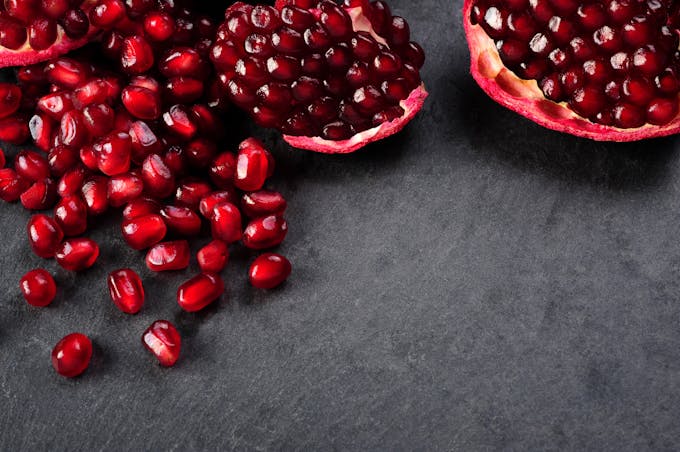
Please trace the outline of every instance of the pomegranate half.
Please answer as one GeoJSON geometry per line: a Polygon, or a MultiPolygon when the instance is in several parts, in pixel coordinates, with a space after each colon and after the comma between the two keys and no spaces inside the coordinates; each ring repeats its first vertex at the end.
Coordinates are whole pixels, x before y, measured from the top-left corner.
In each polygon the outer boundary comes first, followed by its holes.
{"type": "Polygon", "coordinates": [[[547,128],[599,141],[632,141],[680,133],[678,101],[680,89],[680,58],[678,52],[678,3],[671,0],[500,0],[464,0],[463,21],[471,57],[471,73],[478,84],[489,96],[502,105],[547,128]]]}

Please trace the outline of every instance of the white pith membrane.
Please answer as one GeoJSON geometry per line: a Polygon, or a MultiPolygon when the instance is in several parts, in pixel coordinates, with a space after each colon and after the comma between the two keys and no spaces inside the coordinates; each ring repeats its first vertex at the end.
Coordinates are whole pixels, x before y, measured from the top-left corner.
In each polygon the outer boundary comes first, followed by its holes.
{"type": "Polygon", "coordinates": [[[475,0],[465,0],[463,11],[464,26],[470,52],[471,73],[478,84],[492,99],[509,109],[514,111],[540,125],[553,130],[599,141],[627,142],[650,138],[666,136],[680,133],[680,115],[664,126],[646,124],[641,127],[626,129],[594,123],[572,111],[566,102],[557,103],[545,98],[536,80],[523,80],[504,66],[494,42],[480,25],[472,24],[470,19],[475,0]]]}
{"type": "MultiPolygon", "coordinates": [[[[349,139],[340,141],[328,140],[318,137],[283,135],[284,140],[294,147],[324,153],[337,153],[341,154],[353,152],[373,142],[386,138],[399,132],[410,122],[421,109],[428,95],[423,82],[421,85],[410,93],[409,97],[401,101],[399,105],[404,109],[405,113],[399,118],[356,134],[349,139]]],[[[353,29],[356,32],[362,31],[370,33],[377,42],[387,45],[386,40],[375,33],[369,20],[363,13],[363,7],[343,8],[352,19],[353,29]]],[[[277,9],[281,10],[280,6],[277,1],[277,9]]],[[[318,15],[316,10],[312,10],[313,14],[318,15]]]]}

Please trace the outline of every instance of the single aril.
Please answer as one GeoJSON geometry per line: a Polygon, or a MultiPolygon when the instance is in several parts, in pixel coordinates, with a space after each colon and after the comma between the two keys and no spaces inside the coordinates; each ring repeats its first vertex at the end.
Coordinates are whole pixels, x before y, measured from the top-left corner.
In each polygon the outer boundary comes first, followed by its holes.
{"type": "Polygon", "coordinates": [[[145,296],[142,282],[138,274],[131,269],[127,268],[111,272],[108,277],[108,287],[111,298],[115,305],[123,312],[129,314],[135,314],[139,312],[143,305],[145,296]]]}
{"type": "Polygon", "coordinates": [[[140,165],[149,155],[160,153],[163,149],[163,145],[160,139],[149,126],[146,122],[140,121],[136,121],[131,124],[128,133],[131,137],[132,149],[132,161],[140,165]]]}
{"type": "Polygon", "coordinates": [[[142,165],[142,178],[144,182],[146,191],[152,196],[156,198],[165,198],[171,195],[175,189],[175,180],[174,176],[161,157],[156,154],[152,154],[145,159],[142,165]]]}
{"type": "Polygon", "coordinates": [[[39,99],[37,103],[37,109],[52,118],[53,120],[60,121],[64,114],[69,111],[73,110],[74,107],[71,92],[59,91],[47,94],[39,99]]]}
{"type": "Polygon", "coordinates": [[[128,86],[122,90],[121,101],[130,114],[136,118],[144,120],[155,120],[161,115],[161,101],[158,94],[146,88],[139,86],[128,86]]]}
{"type": "Polygon", "coordinates": [[[147,36],[152,40],[158,42],[164,42],[171,38],[175,30],[175,21],[169,14],[159,11],[152,11],[144,19],[144,30],[147,36]]]}
{"type": "Polygon", "coordinates": [[[237,162],[237,158],[235,154],[231,152],[223,152],[214,158],[209,168],[211,181],[219,188],[227,188],[232,186],[234,182],[234,176],[236,172],[237,162]]]}
{"type": "Polygon", "coordinates": [[[124,221],[121,226],[123,237],[127,244],[132,248],[136,250],[143,250],[153,246],[160,242],[164,238],[167,233],[167,226],[163,219],[160,215],[151,213],[124,221]]]}
{"type": "Polygon", "coordinates": [[[183,139],[188,140],[192,139],[198,133],[198,128],[194,121],[184,107],[180,105],[174,105],[166,112],[162,116],[163,121],[167,129],[172,133],[183,139]]]}
{"type": "Polygon", "coordinates": [[[72,238],[66,240],[60,244],[55,253],[55,258],[58,264],[66,270],[76,272],[85,270],[93,266],[99,255],[99,248],[96,242],[88,238],[72,238]]]}
{"type": "Polygon", "coordinates": [[[56,372],[65,377],[73,378],[82,374],[88,368],[93,352],[93,348],[91,340],[85,335],[81,333],[71,333],[59,341],[53,349],[51,354],[52,364],[56,372]]]}
{"type": "Polygon", "coordinates": [[[108,178],[101,176],[91,176],[83,183],[81,190],[81,194],[88,208],[88,214],[92,216],[97,216],[102,214],[107,211],[109,206],[108,197],[108,178]]]}
{"type": "Polygon", "coordinates": [[[127,73],[133,75],[147,73],[154,65],[154,56],[153,49],[147,40],[142,36],[132,36],[124,39],[122,44],[121,55],[121,68],[127,73]]]}
{"type": "Polygon", "coordinates": [[[28,304],[37,307],[46,307],[53,301],[56,295],[57,287],[53,278],[50,273],[43,269],[36,269],[28,272],[21,278],[20,283],[21,293],[28,304]]]}
{"type": "Polygon", "coordinates": [[[127,204],[123,210],[123,218],[126,220],[131,220],[150,214],[159,214],[161,207],[157,201],[151,198],[140,197],[127,204]]]}
{"type": "Polygon", "coordinates": [[[165,86],[164,96],[169,102],[187,104],[192,103],[200,99],[204,93],[204,85],[202,81],[194,78],[186,77],[174,77],[169,79],[165,86]]]}
{"type": "Polygon", "coordinates": [[[54,211],[54,219],[62,230],[65,236],[70,237],[81,235],[87,230],[87,206],[80,196],[74,195],[69,195],[62,198],[56,205],[54,211]]]}
{"type": "Polygon", "coordinates": [[[196,312],[205,308],[216,300],[223,294],[225,289],[223,281],[218,275],[209,273],[201,273],[186,282],[179,287],[177,294],[177,302],[182,309],[188,312],[196,312]]]}
{"type": "Polygon", "coordinates": [[[673,134],[680,132],[678,68],[680,63],[677,12],[677,6],[669,0],[642,2],[625,1],[561,2],[534,0],[527,2],[495,2],[487,0],[466,0],[463,7],[464,25],[471,55],[471,72],[480,87],[497,102],[547,128],[600,141],[631,141],[673,134]]]}
{"type": "Polygon", "coordinates": [[[22,93],[20,88],[14,84],[6,83],[0,83],[0,118],[4,118],[13,115],[20,107],[22,99],[22,93]]]}
{"type": "Polygon", "coordinates": [[[183,270],[188,267],[190,258],[190,251],[188,242],[185,240],[177,240],[179,241],[162,242],[152,247],[148,252],[146,256],[146,264],[149,269],[154,272],[183,270]]]}
{"type": "Polygon", "coordinates": [[[249,272],[249,280],[252,286],[263,289],[272,289],[283,283],[290,275],[292,268],[290,262],[283,256],[279,254],[269,253],[261,255],[255,259],[251,265],[249,272]]]}
{"type": "Polygon", "coordinates": [[[157,320],[142,334],[142,344],[148,350],[157,358],[161,366],[166,367],[171,367],[176,363],[179,357],[181,348],[181,338],[177,330],[171,322],[164,320],[157,320]]]}
{"type": "Polygon", "coordinates": [[[217,147],[213,140],[202,138],[197,138],[186,144],[185,149],[187,162],[192,166],[196,168],[204,168],[210,165],[211,162],[217,153],[217,147]]]}
{"type": "Polygon", "coordinates": [[[85,63],[69,58],[59,58],[47,64],[44,70],[48,80],[53,84],[62,88],[72,90],[85,83],[91,75],[91,67],[85,63]]]}
{"type": "Polygon", "coordinates": [[[175,193],[175,200],[178,205],[190,208],[195,211],[199,209],[200,203],[201,200],[212,193],[212,188],[210,184],[199,179],[188,179],[180,182],[175,193]]]}
{"type": "Polygon", "coordinates": [[[80,163],[79,157],[79,153],[75,150],[62,145],[60,145],[51,149],[48,154],[48,162],[50,169],[51,175],[55,177],[61,177],[80,163]]]}
{"type": "Polygon", "coordinates": [[[212,219],[214,213],[214,209],[218,204],[225,203],[237,204],[237,193],[232,189],[225,189],[223,190],[214,192],[201,199],[199,206],[199,210],[202,216],[208,220],[212,219]]]}
{"type": "Polygon", "coordinates": [[[108,189],[107,193],[109,202],[112,207],[120,207],[127,204],[141,196],[144,188],[143,182],[141,178],[137,173],[130,172],[111,177],[108,181],[108,189]]]}
{"type": "Polygon", "coordinates": [[[197,258],[199,266],[202,272],[207,273],[220,273],[226,267],[229,257],[229,253],[227,244],[220,240],[213,240],[202,248],[201,248],[197,254],[197,258]]]}
{"type": "Polygon", "coordinates": [[[249,113],[258,125],[278,129],[284,133],[284,139],[295,147],[328,153],[348,153],[400,131],[421,109],[427,94],[420,79],[419,71],[424,61],[424,53],[418,44],[411,42],[408,25],[403,18],[392,15],[383,1],[347,0],[342,7],[332,1],[278,0],[275,8],[263,5],[251,6],[239,1],[227,9],[225,22],[219,27],[215,44],[209,55],[224,82],[224,87],[232,102],[249,113]],[[268,17],[268,26],[262,29],[256,21],[268,17]]]}
{"type": "Polygon", "coordinates": [[[241,199],[241,210],[248,218],[256,218],[274,215],[279,215],[283,214],[287,206],[287,202],[280,193],[268,190],[260,190],[255,192],[245,193],[241,199]]]}
{"type": "Polygon", "coordinates": [[[99,104],[90,104],[83,109],[83,115],[84,123],[90,136],[93,137],[101,137],[111,132],[115,118],[115,112],[109,105],[101,103],[99,104]]]}
{"type": "Polygon", "coordinates": [[[27,228],[29,243],[34,253],[41,258],[50,258],[54,257],[57,250],[64,237],[64,233],[58,223],[54,219],[43,214],[38,214],[32,216],[28,223],[27,228]]]}
{"type": "Polygon", "coordinates": [[[89,137],[88,130],[83,113],[77,110],[72,110],[65,113],[62,117],[60,123],[59,135],[60,143],[66,146],[71,147],[76,149],[85,144],[89,137]]]}
{"type": "Polygon", "coordinates": [[[1,119],[0,120],[0,141],[18,145],[25,143],[30,136],[30,133],[27,119],[20,116],[13,116],[1,119]]]}
{"type": "Polygon", "coordinates": [[[34,143],[40,149],[44,151],[49,151],[55,125],[54,121],[45,114],[35,114],[29,121],[29,130],[34,143]]]}
{"type": "Polygon", "coordinates": [[[51,179],[48,178],[34,183],[20,196],[21,203],[25,209],[34,211],[45,210],[53,207],[57,200],[57,190],[56,183],[51,179]]]}
{"type": "Polygon", "coordinates": [[[65,172],[63,176],[60,179],[57,186],[57,193],[62,197],[75,194],[80,193],[83,185],[88,175],[87,170],[81,166],[76,166],[76,167],[65,172]]]}
{"type": "Polygon", "coordinates": [[[125,173],[129,170],[131,161],[131,151],[132,147],[130,137],[127,133],[119,132],[101,138],[95,142],[92,148],[97,162],[97,166],[100,171],[106,175],[113,176],[125,173]]]}
{"type": "Polygon", "coordinates": [[[245,191],[253,191],[261,189],[269,175],[273,174],[273,158],[260,141],[254,138],[248,138],[240,144],[237,157],[236,170],[234,176],[234,185],[238,188],[245,191]]]}
{"type": "Polygon", "coordinates": [[[187,207],[175,206],[166,206],[161,209],[160,213],[167,226],[169,231],[180,236],[191,237],[198,235],[200,232],[202,224],[201,219],[197,213],[187,207]]]}
{"type": "Polygon", "coordinates": [[[2,168],[0,171],[0,199],[6,202],[14,202],[18,200],[25,190],[30,187],[30,181],[20,176],[11,168],[2,168]]]}
{"type": "Polygon", "coordinates": [[[194,49],[187,47],[177,47],[168,51],[165,56],[161,61],[159,65],[160,72],[165,76],[169,78],[176,77],[194,77],[199,78],[205,72],[205,63],[199,53],[194,49]]]}
{"type": "Polygon", "coordinates": [[[229,244],[236,242],[242,238],[242,219],[240,211],[235,205],[228,202],[224,202],[216,205],[213,209],[213,212],[210,218],[212,234],[213,238],[219,240],[223,241],[229,244]]]}
{"type": "Polygon", "coordinates": [[[44,180],[50,176],[50,170],[49,165],[44,155],[35,151],[25,150],[18,153],[15,159],[14,167],[17,174],[22,177],[33,182],[44,180]]]}
{"type": "Polygon", "coordinates": [[[248,248],[258,250],[272,248],[280,244],[285,239],[288,229],[287,222],[282,217],[275,215],[254,219],[249,223],[243,233],[243,244],[248,248]]]}

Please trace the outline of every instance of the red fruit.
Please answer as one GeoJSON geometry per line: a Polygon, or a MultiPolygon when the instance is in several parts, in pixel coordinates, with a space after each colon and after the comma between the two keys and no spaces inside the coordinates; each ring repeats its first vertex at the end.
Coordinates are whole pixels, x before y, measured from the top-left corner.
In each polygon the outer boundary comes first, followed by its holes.
{"type": "Polygon", "coordinates": [[[16,174],[14,170],[10,168],[2,168],[0,171],[0,198],[6,202],[14,202],[18,200],[25,190],[30,187],[30,181],[16,174]]]}
{"type": "Polygon", "coordinates": [[[210,164],[217,152],[217,148],[214,142],[207,139],[199,138],[191,141],[185,146],[187,162],[197,168],[205,168],[210,164]]]}
{"type": "Polygon", "coordinates": [[[54,214],[54,218],[56,222],[62,230],[65,236],[77,236],[83,234],[87,229],[87,206],[80,196],[69,195],[60,200],[55,207],[54,214]]]}
{"type": "Polygon", "coordinates": [[[129,130],[129,134],[131,138],[132,148],[132,160],[136,163],[141,164],[150,154],[157,154],[162,151],[163,146],[160,140],[147,123],[140,121],[132,123],[129,130]]]}
{"type": "Polygon", "coordinates": [[[253,191],[261,189],[268,176],[273,172],[273,159],[270,153],[265,149],[260,141],[254,138],[250,138],[243,141],[239,147],[234,183],[239,189],[246,191],[253,191]]]}
{"type": "Polygon", "coordinates": [[[89,15],[90,22],[96,27],[103,28],[110,28],[125,17],[125,5],[119,0],[99,0],[94,7],[90,10],[89,15]]]}
{"type": "Polygon", "coordinates": [[[136,250],[141,250],[146,249],[160,242],[165,236],[167,232],[167,227],[162,217],[156,214],[146,214],[123,222],[121,226],[123,237],[127,244],[132,248],[136,250]]]}
{"type": "Polygon", "coordinates": [[[56,177],[60,177],[67,173],[70,170],[76,167],[80,161],[78,152],[73,149],[60,145],[51,149],[48,155],[48,162],[52,175],[56,177]]]}
{"type": "Polygon", "coordinates": [[[271,253],[266,253],[255,259],[250,268],[249,275],[250,283],[255,287],[263,289],[271,289],[276,287],[283,283],[289,276],[292,268],[290,262],[282,255],[271,253]]]}
{"type": "Polygon", "coordinates": [[[124,71],[129,74],[143,74],[150,70],[154,64],[154,56],[153,49],[145,38],[141,36],[134,36],[123,39],[121,52],[121,66],[124,71]]]}
{"type": "Polygon", "coordinates": [[[16,85],[8,83],[0,83],[0,118],[4,118],[12,115],[20,108],[22,97],[21,89],[16,85]]]}
{"type": "Polygon", "coordinates": [[[60,121],[63,116],[66,112],[71,111],[74,107],[71,93],[62,91],[51,93],[40,98],[37,103],[37,109],[52,118],[53,120],[60,121]]]}
{"type": "Polygon", "coordinates": [[[156,154],[152,154],[143,161],[142,168],[142,176],[147,192],[152,196],[158,198],[165,198],[171,195],[175,189],[175,179],[172,173],[160,156],[156,154]]]}
{"type": "Polygon", "coordinates": [[[56,260],[59,265],[66,270],[76,272],[85,270],[91,267],[96,261],[99,255],[99,248],[96,242],[88,238],[72,238],[64,241],[57,249],[55,255],[56,260]]]}
{"type": "Polygon", "coordinates": [[[142,343],[146,349],[150,351],[158,360],[161,366],[170,367],[174,365],[179,357],[181,345],[181,338],[177,330],[170,322],[163,320],[157,320],[143,334],[142,339],[142,343]]]}
{"type": "Polygon", "coordinates": [[[20,287],[23,295],[27,303],[33,306],[40,307],[46,307],[52,302],[56,295],[57,288],[54,279],[46,270],[40,269],[36,269],[30,271],[23,276],[20,281],[20,287]]]}
{"type": "Polygon", "coordinates": [[[242,238],[242,221],[241,214],[236,206],[228,202],[224,202],[214,206],[212,215],[210,219],[213,238],[219,240],[226,242],[228,244],[236,242],[242,238]]]}
{"type": "Polygon", "coordinates": [[[163,121],[167,129],[172,133],[183,139],[188,140],[192,139],[198,131],[198,128],[193,119],[188,113],[185,108],[180,105],[173,105],[167,112],[163,114],[163,121]]]}
{"type": "Polygon", "coordinates": [[[175,196],[177,204],[194,210],[198,210],[201,200],[212,193],[212,188],[209,183],[198,180],[185,180],[178,185],[175,196]]]}
{"type": "Polygon", "coordinates": [[[227,202],[233,204],[237,204],[237,196],[234,190],[221,190],[223,191],[214,192],[200,200],[199,209],[202,216],[208,220],[212,219],[214,212],[214,207],[222,203],[227,202]]]}
{"type": "Polygon", "coordinates": [[[167,226],[170,231],[181,236],[191,237],[199,234],[201,229],[202,224],[201,219],[198,214],[189,208],[185,207],[170,206],[166,206],[160,210],[160,214],[163,218],[167,226]]]}
{"type": "Polygon", "coordinates": [[[63,231],[55,220],[42,214],[32,216],[28,223],[27,228],[29,243],[34,253],[38,256],[44,258],[50,258],[54,257],[58,247],[63,239],[64,235],[63,231]]]}
{"type": "Polygon", "coordinates": [[[14,116],[0,119],[0,141],[7,142],[13,144],[22,144],[28,140],[30,133],[27,120],[21,117],[14,116]]]}
{"type": "Polygon", "coordinates": [[[209,168],[210,172],[210,178],[215,185],[220,188],[230,187],[233,185],[235,173],[236,173],[237,159],[236,155],[231,152],[225,152],[215,157],[209,168]]]}
{"type": "Polygon", "coordinates": [[[48,81],[62,88],[66,88],[72,90],[85,83],[91,74],[91,69],[88,65],[70,58],[60,58],[49,63],[45,67],[45,71],[48,81]]]}
{"type": "Polygon", "coordinates": [[[276,128],[284,133],[284,139],[294,146],[325,153],[348,153],[400,131],[420,110],[427,95],[418,72],[424,61],[424,54],[418,45],[409,41],[408,25],[402,18],[382,15],[384,3],[364,0],[347,2],[345,8],[328,1],[279,0],[274,8],[261,5],[252,8],[238,1],[226,11],[226,20],[211,51],[211,57],[225,84],[226,90],[232,102],[246,111],[260,126],[276,128]],[[256,21],[267,16],[268,26],[261,29],[256,21]],[[399,85],[402,89],[394,89],[391,85],[399,85]]]}
{"type": "Polygon", "coordinates": [[[76,167],[67,171],[66,171],[59,181],[57,189],[58,194],[63,197],[81,192],[81,190],[87,176],[87,170],[82,167],[76,167]]]}
{"type": "Polygon", "coordinates": [[[284,240],[287,233],[287,222],[280,216],[274,215],[253,220],[247,226],[243,234],[243,244],[248,248],[257,250],[275,247],[284,240]]]}
{"type": "Polygon", "coordinates": [[[477,0],[465,0],[463,9],[464,25],[470,50],[472,75],[485,92],[502,105],[519,113],[547,128],[595,140],[610,141],[631,141],[680,132],[680,118],[678,114],[678,96],[680,92],[675,71],[679,63],[677,19],[672,18],[671,6],[663,2],[614,2],[604,3],[572,2],[568,4],[540,1],[530,3],[500,4],[477,0]]]}
{"type": "Polygon", "coordinates": [[[50,150],[55,124],[46,114],[36,114],[29,120],[29,130],[32,138],[37,147],[46,152],[50,150]]]}
{"type": "Polygon", "coordinates": [[[131,155],[131,140],[129,134],[119,132],[104,137],[97,141],[93,146],[93,150],[97,163],[98,169],[103,173],[109,176],[119,175],[128,171],[130,167],[131,155]]]}
{"type": "Polygon", "coordinates": [[[193,77],[200,78],[204,67],[204,63],[199,53],[194,49],[187,47],[177,47],[168,51],[165,56],[159,64],[159,68],[162,74],[168,78],[177,77],[193,77]]]}
{"type": "Polygon", "coordinates": [[[207,273],[201,273],[183,284],[179,287],[177,295],[177,300],[180,307],[187,312],[196,312],[203,309],[215,301],[224,293],[224,284],[222,280],[218,275],[207,273]]]}
{"type": "Polygon", "coordinates": [[[167,41],[173,34],[175,30],[175,22],[169,14],[163,12],[155,11],[147,15],[144,20],[144,30],[148,37],[154,41],[159,42],[167,41]]]}
{"type": "Polygon", "coordinates": [[[158,118],[161,113],[161,102],[158,94],[146,88],[138,86],[127,86],[122,92],[121,101],[130,114],[135,117],[144,120],[153,120],[158,118]]]}
{"type": "Polygon", "coordinates": [[[52,364],[56,372],[65,377],[73,378],[83,373],[89,365],[93,352],[93,348],[91,340],[83,334],[79,333],[73,333],[66,336],[56,344],[51,354],[52,364]]]}
{"type": "Polygon", "coordinates": [[[103,214],[107,210],[109,205],[108,198],[108,179],[102,176],[92,176],[82,185],[81,192],[82,196],[88,208],[88,215],[95,216],[103,214]]]}
{"type": "Polygon", "coordinates": [[[123,312],[129,314],[135,314],[139,312],[143,306],[145,294],[141,280],[137,273],[130,269],[120,269],[109,274],[108,279],[108,285],[111,298],[115,305],[123,312]]]}
{"type": "Polygon", "coordinates": [[[220,273],[225,267],[228,261],[229,255],[228,247],[226,243],[220,240],[213,240],[198,251],[197,258],[199,266],[202,272],[207,273],[220,273]]]}
{"type": "Polygon", "coordinates": [[[189,264],[190,254],[189,243],[185,240],[178,240],[180,241],[165,242],[157,244],[148,251],[146,258],[147,267],[154,272],[181,270],[187,268],[189,264]]]}
{"type": "Polygon", "coordinates": [[[44,210],[53,207],[57,200],[57,188],[55,182],[51,179],[48,178],[34,183],[20,196],[20,200],[24,208],[28,210],[44,210]]]}
{"type": "Polygon", "coordinates": [[[266,190],[261,190],[255,192],[247,193],[242,196],[241,203],[241,208],[244,214],[250,218],[256,218],[274,215],[279,215],[283,214],[287,206],[287,202],[280,193],[266,190]]]}
{"type": "Polygon", "coordinates": [[[65,113],[61,118],[59,135],[60,141],[63,145],[77,149],[86,143],[89,134],[83,113],[77,110],[72,110],[65,113]]]}
{"type": "Polygon", "coordinates": [[[107,194],[109,202],[112,207],[120,207],[140,197],[143,191],[144,187],[142,179],[135,173],[126,173],[111,177],[108,181],[108,189],[107,194]]]}
{"type": "Polygon", "coordinates": [[[37,152],[28,150],[25,150],[18,153],[15,159],[15,170],[18,175],[33,182],[44,180],[50,176],[50,170],[48,162],[43,155],[37,152]]]}
{"type": "Polygon", "coordinates": [[[158,202],[151,198],[139,198],[132,201],[126,205],[123,211],[123,218],[126,220],[131,220],[150,214],[159,214],[161,207],[158,202]]]}
{"type": "Polygon", "coordinates": [[[103,104],[91,104],[83,109],[83,116],[85,125],[90,136],[95,137],[101,137],[111,132],[115,118],[115,112],[109,105],[103,104]]]}

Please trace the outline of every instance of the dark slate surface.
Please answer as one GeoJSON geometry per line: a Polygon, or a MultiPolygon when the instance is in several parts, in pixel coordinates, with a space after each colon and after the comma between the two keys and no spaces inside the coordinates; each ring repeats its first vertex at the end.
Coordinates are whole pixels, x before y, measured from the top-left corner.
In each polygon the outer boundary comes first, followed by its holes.
{"type": "Polygon", "coordinates": [[[249,289],[243,276],[248,255],[238,255],[227,274],[229,296],[199,316],[182,314],[174,302],[176,288],[187,275],[151,275],[143,266],[141,256],[122,246],[115,218],[103,222],[93,235],[103,246],[99,266],[77,277],[55,269],[61,292],[52,308],[31,310],[21,301],[16,284],[23,272],[42,263],[30,254],[23,233],[28,214],[16,206],[0,205],[0,226],[4,237],[0,261],[0,450],[193,450],[206,449],[265,450],[671,450],[680,448],[680,243],[680,197],[678,140],[672,138],[627,145],[599,144],[546,131],[488,101],[467,74],[467,54],[459,12],[462,2],[393,0],[394,10],[408,17],[429,58],[424,75],[432,94],[424,111],[402,135],[349,157],[332,157],[292,151],[270,135],[264,135],[281,161],[274,185],[289,197],[291,232],[282,250],[294,262],[294,276],[284,288],[267,294],[249,289]],[[49,352],[58,339],[76,329],[92,336],[98,348],[89,372],[73,381],[58,377],[50,367],[49,352]],[[103,279],[109,270],[128,265],[142,272],[149,295],[146,309],[136,317],[120,315],[108,300],[103,279]],[[176,321],[185,339],[182,359],[173,370],[160,369],[139,345],[142,329],[159,317],[176,321]]]}

